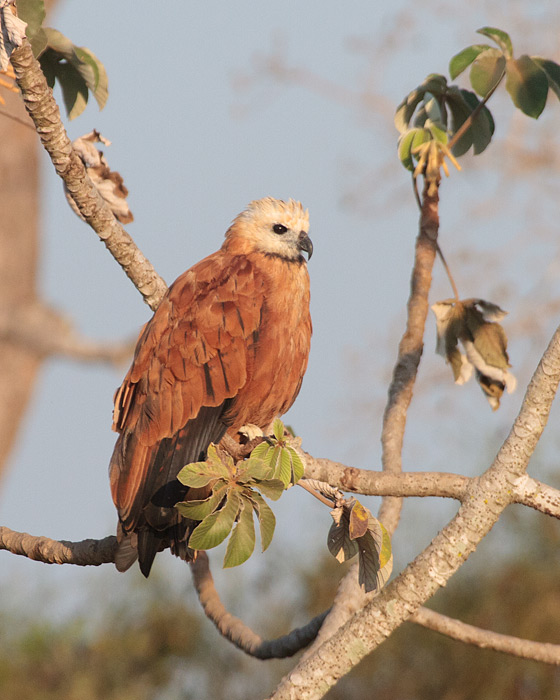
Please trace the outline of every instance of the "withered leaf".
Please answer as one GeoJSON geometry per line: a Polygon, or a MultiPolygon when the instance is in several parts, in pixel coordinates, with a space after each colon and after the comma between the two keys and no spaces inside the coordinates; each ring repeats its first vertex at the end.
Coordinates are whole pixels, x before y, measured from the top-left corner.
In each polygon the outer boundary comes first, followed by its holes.
{"type": "MultiPolygon", "coordinates": [[[[106,201],[117,220],[124,224],[132,222],[134,218],[126,200],[128,192],[121,175],[117,172],[110,169],[102,151],[98,150],[94,144],[98,142],[108,146],[112,143],[106,139],[97,131],[93,131],[77,139],[73,143],[74,149],[86,167],[87,172],[102,198],[106,201]]],[[[65,188],[67,199],[72,209],[79,217],[83,218],[72,198],[65,188]]]]}
{"type": "Polygon", "coordinates": [[[443,355],[451,366],[456,384],[463,384],[469,380],[473,371],[493,410],[497,410],[504,388],[510,393],[517,387],[515,377],[508,371],[510,366],[507,351],[507,337],[502,327],[497,321],[503,318],[506,314],[499,306],[485,300],[472,298],[461,301],[450,299],[438,302],[431,307],[436,317],[437,331],[437,352],[443,355]],[[459,350],[459,342],[465,352],[459,350]]]}
{"type": "Polygon", "coordinates": [[[357,501],[355,501],[349,513],[349,535],[352,540],[354,540],[362,536],[367,532],[368,526],[369,511],[365,508],[357,501]]]}

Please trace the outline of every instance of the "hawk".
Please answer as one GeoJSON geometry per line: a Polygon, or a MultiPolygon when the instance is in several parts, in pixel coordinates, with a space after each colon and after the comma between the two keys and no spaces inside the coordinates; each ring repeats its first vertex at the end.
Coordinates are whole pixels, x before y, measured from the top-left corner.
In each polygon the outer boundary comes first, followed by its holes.
{"type": "Polygon", "coordinates": [[[304,251],[310,259],[314,248],[308,234],[308,214],[299,202],[279,200],[269,197],[252,202],[230,225],[221,248],[181,275],[171,286],[153,316],[141,331],[131,368],[114,397],[113,429],[119,433],[110,464],[111,492],[118,514],[116,567],[123,572],[138,558],[141,571],[147,578],[156,553],[168,547],[176,555],[189,561],[188,538],[195,524],[181,516],[174,507],[177,502],[208,497],[210,489],[188,489],[176,479],[178,472],[188,463],[205,460],[209,443],[218,443],[227,432],[234,437],[243,425],[254,424],[264,431],[275,417],[286,413],[298,394],[307,365],[312,329],[309,307],[309,279],[304,251]]]}

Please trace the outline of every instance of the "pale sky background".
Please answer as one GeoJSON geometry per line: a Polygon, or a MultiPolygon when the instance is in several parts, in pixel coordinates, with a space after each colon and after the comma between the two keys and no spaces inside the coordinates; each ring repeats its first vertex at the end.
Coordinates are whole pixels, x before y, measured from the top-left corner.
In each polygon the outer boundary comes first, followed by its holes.
{"type": "MultiPolygon", "coordinates": [[[[399,101],[430,72],[446,73],[450,56],[481,38],[474,31],[485,24],[511,31],[516,52],[541,53],[555,59],[557,2],[475,2],[466,7],[451,0],[423,4],[400,0],[391,3],[302,1],[268,2],[130,2],[64,0],[50,24],[100,57],[108,71],[110,97],[101,114],[93,99],[83,115],[67,126],[72,139],[97,128],[113,145],[103,150],[111,166],[124,176],[135,221],[127,230],[168,283],[201,258],[217,249],[231,220],[250,200],[266,196],[298,199],[309,208],[314,255],[310,263],[314,333],[309,367],[299,399],[286,418],[296,429],[307,451],[360,467],[379,468],[381,416],[390,373],[402,331],[418,216],[407,173],[398,162],[392,115],[399,101]],[[318,76],[307,86],[269,77],[258,67],[275,50],[287,65],[318,76]],[[321,81],[330,81],[358,97],[337,99],[321,81]]],[[[127,370],[52,360],[45,366],[0,494],[0,523],[13,529],[69,540],[105,536],[115,531],[116,515],[109,493],[107,469],[115,438],[110,429],[113,393],[127,370]]],[[[494,155],[463,159],[464,172],[443,183],[441,242],[463,296],[484,297],[509,309],[505,329],[545,297],[558,293],[556,243],[534,231],[528,248],[526,230],[558,219],[557,204],[538,203],[538,219],[527,220],[526,189],[514,178],[483,171],[506,156],[500,142],[508,130],[513,109],[506,99],[496,101],[498,128],[494,155]],[[503,202],[481,209],[478,204],[505,194],[503,202]]],[[[430,316],[420,387],[410,412],[404,458],[407,469],[480,473],[497,450],[517,412],[528,379],[558,320],[546,318],[531,339],[512,338],[509,354],[521,388],[493,415],[478,386],[454,387],[450,370],[434,354],[434,321],[430,316]]],[[[44,156],[42,287],[47,299],[69,316],[86,336],[109,340],[134,336],[151,312],[93,232],[68,209],[60,182],[44,156]]],[[[0,587],[19,592],[22,601],[45,584],[73,591],[66,605],[80,607],[90,586],[117,590],[128,582],[112,568],[49,567],[4,553],[0,554],[0,587]]],[[[255,553],[251,570],[257,577],[270,557],[323,551],[330,522],[329,511],[295,488],[274,507],[278,522],[275,540],[265,558],[255,553]]],[[[457,506],[429,501],[406,502],[402,527],[393,545],[399,567],[432,538],[457,506]]],[[[184,565],[161,553],[154,568],[157,577],[189,583],[184,565]]],[[[452,294],[438,263],[431,302],[452,294]]],[[[218,573],[223,553],[218,552],[212,568],[225,588],[245,572],[218,573]]],[[[559,102],[550,96],[546,119],[558,121],[559,102]]],[[[531,133],[545,127],[522,116],[519,123],[531,133]]]]}

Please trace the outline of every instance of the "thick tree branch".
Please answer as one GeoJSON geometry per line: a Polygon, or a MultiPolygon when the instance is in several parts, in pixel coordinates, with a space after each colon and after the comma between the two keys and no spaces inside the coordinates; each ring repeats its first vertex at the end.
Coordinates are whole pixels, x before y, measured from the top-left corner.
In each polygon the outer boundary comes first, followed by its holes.
{"type": "Polygon", "coordinates": [[[226,610],[217,593],[209,567],[207,553],[199,552],[197,558],[191,565],[191,570],[196,590],[203,609],[208,618],[213,622],[223,636],[248,655],[261,659],[283,658],[292,656],[310,643],[315,637],[328,611],[316,617],[303,627],[292,630],[289,634],[273,640],[264,640],[241,621],[226,610]]]}
{"type": "Polygon", "coordinates": [[[164,282],[138,248],[130,236],[115,218],[108,205],[101,197],[87,174],[83,163],[74,150],[62,123],[59,110],[39,64],[33,55],[29,42],[25,39],[23,45],[12,53],[11,60],[25,105],[43,144],[51,159],[57,173],[63,180],[79,211],[105,244],[108,249],[140,292],[148,305],[153,309],[157,308],[167,288],[164,282]]]}
{"type": "Polygon", "coordinates": [[[301,700],[323,697],[333,685],[365,656],[376,648],[405,620],[451,578],[494,525],[507,505],[514,500],[515,484],[523,475],[547,421],[551,405],[560,380],[560,329],[558,329],[548,347],[529,385],[519,414],[509,434],[490,468],[479,478],[472,481],[457,514],[422,553],[397,577],[359,612],[355,615],[312,655],[300,662],[280,684],[272,697],[276,699],[297,697],[301,700]]]}
{"type": "Polygon", "coordinates": [[[110,536],[100,540],[88,539],[79,542],[59,541],[13,531],[6,527],[0,526],[0,550],[7,550],[13,553],[41,562],[51,564],[72,564],[80,566],[96,566],[106,563],[114,562],[114,557],[116,546],[116,537],[110,536]]]}
{"type": "Polygon", "coordinates": [[[445,635],[462,642],[524,658],[560,666],[560,645],[549,643],[537,642],[494,632],[470,625],[446,616],[424,607],[420,607],[409,619],[415,623],[445,635]]]}

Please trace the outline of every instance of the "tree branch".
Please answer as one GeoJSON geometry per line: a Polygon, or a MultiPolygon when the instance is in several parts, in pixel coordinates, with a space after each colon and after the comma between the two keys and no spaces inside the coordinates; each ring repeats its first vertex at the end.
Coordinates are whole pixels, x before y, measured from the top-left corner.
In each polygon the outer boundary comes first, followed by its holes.
{"type": "Polygon", "coordinates": [[[537,642],[494,632],[470,625],[446,616],[424,607],[420,607],[409,619],[415,623],[445,635],[462,642],[524,658],[560,666],[560,645],[549,643],[537,642]]]}
{"type": "Polygon", "coordinates": [[[560,327],[550,343],[529,385],[519,414],[509,434],[490,468],[481,477],[472,480],[465,498],[457,514],[423,551],[391,583],[369,602],[313,654],[299,663],[282,681],[270,699],[297,697],[301,700],[321,697],[364,657],[378,646],[405,620],[451,578],[494,525],[507,505],[514,500],[515,484],[523,475],[548,419],[550,408],[560,380],[560,327]]]}
{"type": "Polygon", "coordinates": [[[554,488],[537,480],[533,479],[527,475],[523,475],[516,481],[514,489],[514,502],[523,505],[530,507],[543,513],[560,519],[560,490],[554,488]]]}
{"type": "Polygon", "coordinates": [[[0,525],[0,550],[5,550],[38,561],[49,564],[72,564],[80,566],[96,566],[106,563],[114,562],[114,556],[116,548],[116,537],[110,536],[100,540],[90,539],[76,542],[72,542],[63,540],[59,541],[40,536],[35,536],[24,533],[16,532],[0,525]]]}
{"type": "MultiPolygon", "coordinates": [[[[438,207],[439,197],[437,187],[433,193],[426,178],[424,188],[418,237],[416,241],[415,260],[412,275],[406,329],[399,345],[398,356],[388,394],[388,402],[384,414],[381,440],[383,449],[382,462],[383,470],[392,473],[402,472],[402,450],[407,413],[412,397],[414,384],[423,349],[424,329],[429,307],[428,296],[431,285],[432,271],[437,249],[437,240],[439,225],[438,207]]],[[[392,534],[398,524],[402,502],[391,498],[385,498],[379,512],[379,519],[392,534]]]]}
{"type": "MultiPolygon", "coordinates": [[[[394,474],[378,471],[357,468],[324,458],[317,458],[304,451],[292,442],[292,447],[297,451],[305,466],[305,477],[327,483],[334,488],[367,496],[426,497],[450,498],[463,501],[473,478],[447,472],[402,472],[394,474]]],[[[525,474],[515,482],[512,502],[529,507],[550,516],[560,519],[560,490],[530,477],[525,474]]]]}
{"type": "Polygon", "coordinates": [[[209,567],[207,552],[200,551],[195,561],[191,563],[191,571],[194,583],[202,608],[209,619],[215,624],[221,635],[247,654],[260,659],[285,658],[293,655],[309,644],[315,637],[328,611],[316,617],[303,627],[295,629],[288,634],[273,640],[264,640],[241,621],[226,610],[217,593],[209,567]]]}
{"type": "Polygon", "coordinates": [[[83,163],[74,150],[62,123],[59,110],[39,64],[33,55],[29,42],[25,39],[23,45],[12,53],[11,60],[25,105],[43,144],[51,159],[57,173],[63,180],[79,211],[105,244],[108,249],[140,292],[148,305],[153,309],[157,308],[168,287],[137,247],[133,240],[116,219],[107,204],[101,197],[87,174],[83,163]]]}

